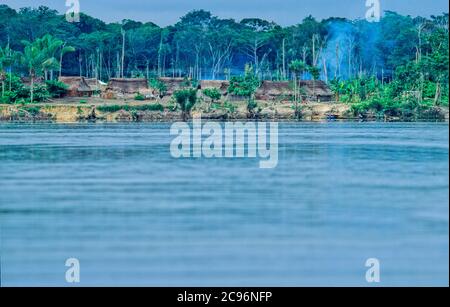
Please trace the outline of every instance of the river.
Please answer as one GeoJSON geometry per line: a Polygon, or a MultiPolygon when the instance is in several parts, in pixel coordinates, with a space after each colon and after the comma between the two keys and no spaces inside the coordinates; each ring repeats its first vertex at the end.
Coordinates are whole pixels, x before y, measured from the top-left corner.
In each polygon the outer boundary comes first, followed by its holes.
{"type": "Polygon", "coordinates": [[[256,159],[208,159],[204,158],[176,159],[170,155],[169,145],[173,137],[169,135],[170,125],[165,123],[95,124],[0,124],[0,211],[1,233],[1,282],[3,286],[72,286],[66,282],[66,258],[77,258],[80,264],[80,285],[151,286],[350,286],[370,286],[366,280],[366,259],[376,258],[380,265],[381,285],[391,286],[418,285],[449,285],[449,123],[335,123],[282,123],[279,127],[279,163],[275,169],[260,169],[256,159]]]}

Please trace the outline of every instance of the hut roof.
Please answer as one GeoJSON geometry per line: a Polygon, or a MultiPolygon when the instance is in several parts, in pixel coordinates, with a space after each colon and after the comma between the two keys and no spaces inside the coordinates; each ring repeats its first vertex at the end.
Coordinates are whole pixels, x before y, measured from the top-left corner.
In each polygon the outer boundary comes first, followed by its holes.
{"type": "MultiPolygon", "coordinates": [[[[291,82],[287,81],[263,81],[258,89],[256,93],[256,98],[263,100],[273,100],[285,96],[293,96],[293,86],[291,82]]],[[[300,86],[304,94],[309,97],[315,97],[325,101],[330,100],[333,95],[332,91],[330,89],[326,83],[320,80],[313,81],[311,80],[300,80],[300,86]]]]}
{"type": "Polygon", "coordinates": [[[256,95],[259,96],[272,96],[291,95],[293,94],[293,90],[291,84],[287,81],[263,81],[261,84],[260,88],[257,90],[256,95]]]}
{"type": "Polygon", "coordinates": [[[85,78],[85,80],[86,82],[93,91],[98,91],[102,90],[101,85],[98,79],[96,78],[85,78]]]}
{"type": "Polygon", "coordinates": [[[68,77],[59,77],[59,81],[64,83],[64,84],[68,85],[68,91],[87,92],[92,92],[91,88],[86,81],[84,77],[74,76],[70,76],[68,77]]]}
{"type": "Polygon", "coordinates": [[[147,90],[148,88],[148,83],[146,78],[111,78],[108,83],[107,88],[107,90],[110,90],[123,93],[137,93],[143,90],[147,90]]]}
{"type": "Polygon", "coordinates": [[[309,80],[301,80],[300,85],[304,90],[307,95],[314,96],[330,97],[333,96],[333,93],[325,82],[321,80],[315,80],[317,81],[309,80]]]}
{"type": "Polygon", "coordinates": [[[183,88],[186,80],[185,78],[174,78],[164,77],[160,77],[159,80],[164,83],[167,89],[166,93],[169,95],[172,95],[174,91],[178,90],[183,88]]]}

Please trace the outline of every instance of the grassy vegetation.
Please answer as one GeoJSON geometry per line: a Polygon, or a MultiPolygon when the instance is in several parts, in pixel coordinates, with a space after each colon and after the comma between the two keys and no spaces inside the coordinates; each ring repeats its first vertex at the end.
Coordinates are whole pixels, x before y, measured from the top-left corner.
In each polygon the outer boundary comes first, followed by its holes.
{"type": "Polygon", "coordinates": [[[160,112],[164,111],[164,107],[161,104],[157,103],[155,104],[148,104],[135,106],[131,105],[106,105],[98,106],[97,109],[98,111],[106,113],[112,113],[117,112],[121,110],[129,112],[144,111],[160,111],[160,112]]]}
{"type": "Polygon", "coordinates": [[[134,98],[136,101],[143,101],[145,100],[145,96],[139,93],[137,93],[134,98]]]}
{"type": "MultiPolygon", "coordinates": [[[[365,117],[369,114],[375,115],[376,118],[383,119],[387,117],[396,117],[403,120],[432,119],[442,119],[443,115],[441,111],[442,107],[448,107],[448,84],[443,84],[438,81],[432,79],[418,78],[408,78],[405,74],[414,74],[414,71],[408,68],[399,67],[395,75],[395,79],[388,83],[384,83],[374,77],[362,77],[349,80],[332,80],[331,86],[336,96],[337,101],[346,103],[350,105],[352,113],[356,116],[365,117]]],[[[419,75],[424,73],[419,71],[419,75]]]]}

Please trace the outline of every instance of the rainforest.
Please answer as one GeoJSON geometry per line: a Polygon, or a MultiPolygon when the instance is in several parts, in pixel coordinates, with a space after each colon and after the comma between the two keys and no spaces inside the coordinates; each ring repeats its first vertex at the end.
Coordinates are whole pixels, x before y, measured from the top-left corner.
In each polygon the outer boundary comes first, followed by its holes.
{"type": "MultiPolygon", "coordinates": [[[[300,119],[308,102],[314,103],[320,100],[317,90],[320,86],[326,87],[332,103],[345,105],[347,114],[359,118],[411,120],[418,119],[448,119],[449,55],[448,13],[429,17],[413,17],[387,11],[379,22],[370,22],[364,19],[350,20],[343,18],[316,19],[311,15],[294,25],[283,27],[273,22],[256,18],[237,20],[220,18],[205,10],[194,10],[181,17],[176,24],[162,27],[150,21],[145,23],[129,20],[110,24],[82,13],[79,22],[68,22],[65,16],[47,7],[14,9],[0,4],[0,57],[1,103],[10,105],[48,102],[64,96],[69,85],[60,77],[73,76],[97,80],[102,85],[113,79],[145,78],[154,96],[170,96],[173,106],[184,113],[183,104],[177,103],[177,96],[183,96],[179,91],[195,87],[202,80],[223,80],[225,89],[208,88],[199,93],[203,100],[209,101],[206,112],[215,107],[233,113],[233,99],[225,94],[233,94],[245,101],[243,109],[253,118],[266,107],[264,97],[258,99],[256,92],[263,82],[283,82],[290,85],[286,97],[277,97],[275,101],[288,103],[294,119],[300,119]],[[169,94],[163,78],[189,81],[169,94]],[[298,85],[303,81],[312,83],[309,89],[298,85]]],[[[149,97],[136,90],[132,100],[144,100],[149,97]]],[[[164,107],[171,109],[171,102],[157,101],[164,107]]],[[[196,96],[187,113],[199,102],[196,96]]]]}

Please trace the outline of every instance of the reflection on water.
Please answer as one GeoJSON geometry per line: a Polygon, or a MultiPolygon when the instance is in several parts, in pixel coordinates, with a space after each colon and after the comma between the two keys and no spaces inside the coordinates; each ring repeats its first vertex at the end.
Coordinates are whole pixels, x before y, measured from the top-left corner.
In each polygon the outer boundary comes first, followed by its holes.
{"type": "Polygon", "coordinates": [[[448,124],[417,123],[413,124],[355,123],[291,123],[280,125],[279,165],[275,170],[260,169],[255,159],[172,159],[169,147],[169,124],[90,124],[68,125],[44,124],[0,124],[0,200],[2,285],[65,285],[65,260],[74,256],[81,262],[81,285],[177,285],[181,286],[248,285],[365,285],[365,259],[374,257],[380,259],[382,285],[448,285],[449,263],[449,204],[448,124]]]}

